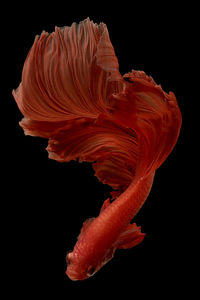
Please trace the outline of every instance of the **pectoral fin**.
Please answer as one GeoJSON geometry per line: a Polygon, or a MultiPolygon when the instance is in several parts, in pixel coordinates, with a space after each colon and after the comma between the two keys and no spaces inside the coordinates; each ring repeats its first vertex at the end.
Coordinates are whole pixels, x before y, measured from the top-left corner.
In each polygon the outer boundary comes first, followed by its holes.
{"type": "Polygon", "coordinates": [[[137,227],[136,223],[130,224],[129,224],[125,230],[124,231],[119,237],[117,241],[117,247],[115,248],[122,249],[126,249],[131,248],[135,246],[144,240],[145,234],[141,232],[141,226],[137,227]]]}

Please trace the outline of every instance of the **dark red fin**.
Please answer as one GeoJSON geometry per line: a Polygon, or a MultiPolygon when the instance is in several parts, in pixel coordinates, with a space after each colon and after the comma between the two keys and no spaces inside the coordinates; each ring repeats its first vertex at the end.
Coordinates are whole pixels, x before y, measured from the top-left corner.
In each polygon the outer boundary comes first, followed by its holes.
{"type": "Polygon", "coordinates": [[[117,248],[120,249],[126,249],[131,248],[135,246],[144,240],[145,234],[141,232],[141,226],[137,227],[136,223],[130,224],[129,224],[125,230],[120,236],[117,242],[117,248]]]}

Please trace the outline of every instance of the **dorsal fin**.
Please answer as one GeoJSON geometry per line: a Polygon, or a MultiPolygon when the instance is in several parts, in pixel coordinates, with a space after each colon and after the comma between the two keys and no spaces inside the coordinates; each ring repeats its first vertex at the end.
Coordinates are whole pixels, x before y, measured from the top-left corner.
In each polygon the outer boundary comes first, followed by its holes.
{"type": "Polygon", "coordinates": [[[89,218],[85,220],[82,227],[79,235],[78,238],[83,234],[90,225],[95,218],[89,218]]]}
{"type": "Polygon", "coordinates": [[[111,203],[110,202],[110,198],[109,198],[105,200],[101,208],[100,213],[102,213],[111,203]]]}

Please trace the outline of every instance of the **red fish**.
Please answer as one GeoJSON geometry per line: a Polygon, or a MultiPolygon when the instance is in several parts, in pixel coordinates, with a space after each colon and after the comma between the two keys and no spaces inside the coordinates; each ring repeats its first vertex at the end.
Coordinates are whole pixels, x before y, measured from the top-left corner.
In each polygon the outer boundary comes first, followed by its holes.
{"type": "Polygon", "coordinates": [[[168,94],[148,76],[142,71],[133,71],[123,76],[119,73],[118,62],[105,23],[94,24],[89,18],[78,24],[73,23],[71,27],[55,28],[55,32],[49,34],[43,31],[41,35],[36,37],[24,64],[21,82],[17,90],[12,92],[19,108],[24,116],[20,124],[26,134],[50,139],[47,149],[50,158],[62,162],[67,162],[71,160],[87,161],[92,162],[95,173],[99,180],[113,187],[112,198],[105,201],[98,217],[85,221],[77,242],[72,252],[68,253],[66,273],[71,280],[82,280],[88,278],[96,272],[108,261],[112,258],[116,249],[124,249],[133,247],[142,241],[145,235],[137,225],[130,222],[142,206],[150,191],[156,169],[164,162],[176,143],[181,127],[181,115],[175,96],[172,92],[168,94]]]}

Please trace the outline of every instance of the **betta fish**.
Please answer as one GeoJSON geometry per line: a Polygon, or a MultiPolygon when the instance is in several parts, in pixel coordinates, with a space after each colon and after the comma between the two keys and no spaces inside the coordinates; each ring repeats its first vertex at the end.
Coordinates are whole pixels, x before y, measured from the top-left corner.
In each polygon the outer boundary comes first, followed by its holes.
{"type": "Polygon", "coordinates": [[[180,131],[182,119],[174,92],[165,93],[161,86],[156,84],[152,77],[148,76],[142,71],[133,70],[122,76],[119,71],[118,61],[111,43],[107,27],[104,23],[96,24],[88,18],[78,24],[74,23],[69,27],[55,27],[55,32],[50,33],[43,31],[40,36],[37,35],[24,63],[21,82],[18,88],[12,92],[20,111],[24,117],[19,124],[27,135],[43,137],[48,139],[48,148],[49,158],[61,162],[68,162],[72,160],[91,162],[98,180],[112,187],[111,195],[104,203],[98,216],[85,221],[73,250],[66,255],[67,267],[66,273],[71,280],[83,280],[91,276],[95,273],[112,258],[117,249],[127,249],[138,245],[144,238],[145,234],[141,232],[141,227],[131,221],[143,205],[151,189],[156,170],[162,165],[176,144],[180,131]]]}

